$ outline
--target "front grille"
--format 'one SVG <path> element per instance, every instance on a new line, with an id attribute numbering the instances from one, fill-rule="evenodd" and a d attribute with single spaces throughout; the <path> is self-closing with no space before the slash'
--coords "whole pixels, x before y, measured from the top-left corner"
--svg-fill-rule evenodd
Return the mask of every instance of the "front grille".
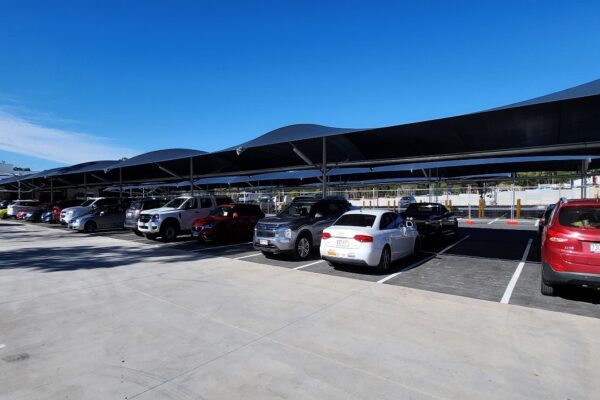
<path id="1" fill-rule="evenodd" d="M 259 223 L 255 226 L 259 230 L 275 230 L 283 227 L 287 225 L 285 224 L 270 224 Z"/>
<path id="2" fill-rule="evenodd" d="M 269 230 L 258 230 L 257 228 L 256 235 L 258 237 L 264 237 L 271 238 L 276 236 L 276 235 L 275 231 Z"/>
<path id="3" fill-rule="evenodd" d="M 146 223 L 150 221 L 152 216 L 143 214 L 139 216 L 139 222 Z"/>

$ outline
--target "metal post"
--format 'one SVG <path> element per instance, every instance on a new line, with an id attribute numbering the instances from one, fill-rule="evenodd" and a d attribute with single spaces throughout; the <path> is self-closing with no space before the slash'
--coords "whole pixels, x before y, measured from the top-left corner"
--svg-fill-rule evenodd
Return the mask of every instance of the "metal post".
<path id="1" fill-rule="evenodd" d="M 122 176 L 122 168 L 119 168 L 119 198 L 122 198 L 123 187 Z"/>
<path id="2" fill-rule="evenodd" d="M 87 199 L 87 175 L 84 171 L 83 175 L 84 183 L 84 200 Z"/>
<path id="3" fill-rule="evenodd" d="M 327 171 L 326 164 L 327 160 L 326 153 L 326 139 L 324 136 L 322 139 L 322 195 L 324 199 L 326 197 L 327 189 Z"/>
<path id="4" fill-rule="evenodd" d="M 472 185 L 468 184 L 468 219 L 471 220 L 471 203 L 470 199 L 471 193 L 471 186 Z"/>
<path id="5" fill-rule="evenodd" d="M 586 194 L 587 174 L 588 160 L 582 160 L 581 169 L 581 198 L 584 199 L 586 198 L 587 192 Z"/>
<path id="6" fill-rule="evenodd" d="M 18 184 L 18 200 L 22 199 L 21 198 L 21 183 L 19 179 Z"/>
<path id="7" fill-rule="evenodd" d="M 53 179 L 54 178 L 50 177 L 50 201 L 52 204 L 54 200 L 53 191 Z"/>
<path id="8" fill-rule="evenodd" d="M 192 196 L 194 195 L 194 191 L 193 172 L 193 157 L 190 157 L 190 192 Z"/>
<path id="9" fill-rule="evenodd" d="M 514 220 L 514 216 L 515 198 L 515 186 L 516 174 L 513 173 L 512 190 L 511 212 L 511 216 L 510 219 L 513 220 Z"/>

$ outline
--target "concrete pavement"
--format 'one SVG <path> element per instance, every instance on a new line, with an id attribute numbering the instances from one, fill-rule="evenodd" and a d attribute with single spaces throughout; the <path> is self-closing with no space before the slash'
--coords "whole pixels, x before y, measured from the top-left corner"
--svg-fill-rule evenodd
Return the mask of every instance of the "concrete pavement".
<path id="1" fill-rule="evenodd" d="M 597 373 L 600 368 L 600 320 L 591 318 L 307 272 L 230 259 L 114 239 L 43 228 L 39 226 L 0 222 L 0 399 L 220 399 L 245 398 L 386 399 L 483 398 L 595 398 L 600 391 Z"/>

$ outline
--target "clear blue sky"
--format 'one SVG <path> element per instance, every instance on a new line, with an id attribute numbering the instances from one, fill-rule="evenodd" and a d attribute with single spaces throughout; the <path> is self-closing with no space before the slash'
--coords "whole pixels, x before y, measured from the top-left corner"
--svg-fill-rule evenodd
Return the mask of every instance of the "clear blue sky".
<path id="1" fill-rule="evenodd" d="M 600 78 L 600 1 L 471 1 L 229 1 L 0 1 L 0 159 L 39 169 L 86 160 L 115 158 L 167 147 L 183 147 L 212 151 L 238 144 L 275 128 L 294 123 L 315 123 L 344 127 L 376 127 L 471 112 L 522 100 Z"/>

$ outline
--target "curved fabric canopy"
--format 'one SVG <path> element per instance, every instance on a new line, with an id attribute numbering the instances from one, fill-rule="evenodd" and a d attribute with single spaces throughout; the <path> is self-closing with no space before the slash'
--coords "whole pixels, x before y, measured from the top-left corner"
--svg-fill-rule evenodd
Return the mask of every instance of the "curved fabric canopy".
<path id="1" fill-rule="evenodd" d="M 203 151 L 191 149 L 174 148 L 170 149 L 158 150 L 145 153 L 116 163 L 106 168 L 106 172 L 119 168 L 124 168 L 149 164 L 179 160 L 202 155 L 208 153 Z"/>

